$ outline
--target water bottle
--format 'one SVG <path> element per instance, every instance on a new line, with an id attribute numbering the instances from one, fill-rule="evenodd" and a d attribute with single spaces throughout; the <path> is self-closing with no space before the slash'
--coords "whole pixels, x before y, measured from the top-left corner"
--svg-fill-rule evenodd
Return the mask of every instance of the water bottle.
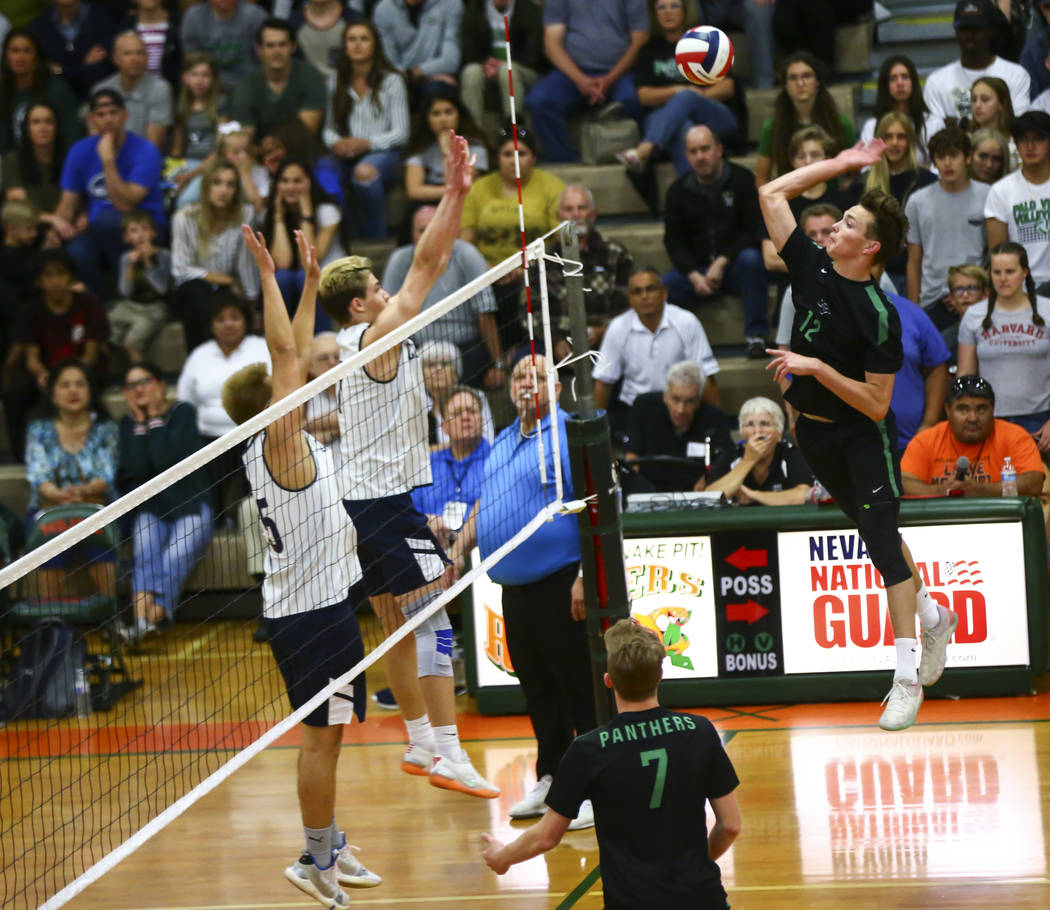
<path id="1" fill-rule="evenodd" d="M 1009 456 L 1004 458 L 1001 470 L 1001 480 L 1002 496 L 1007 497 L 1014 497 L 1018 496 L 1016 471 Z"/>
<path id="2" fill-rule="evenodd" d="M 90 717 L 92 710 L 90 687 L 84 667 L 78 667 L 75 671 L 74 681 L 75 699 L 75 713 L 77 718 L 86 718 Z"/>
<path id="3" fill-rule="evenodd" d="M 815 478 L 808 496 L 808 501 L 812 504 L 818 504 L 831 498 L 826 489 L 820 481 Z"/>

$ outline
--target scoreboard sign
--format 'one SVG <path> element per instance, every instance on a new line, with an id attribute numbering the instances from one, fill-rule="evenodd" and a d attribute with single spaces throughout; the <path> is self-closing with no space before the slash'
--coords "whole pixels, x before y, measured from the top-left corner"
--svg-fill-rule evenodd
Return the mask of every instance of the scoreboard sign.
<path id="1" fill-rule="evenodd" d="M 855 529 L 780 532 L 773 530 L 725 531 L 712 535 L 626 538 L 623 545 L 632 616 L 661 637 L 667 650 L 664 679 L 711 679 L 888 670 L 894 666 L 895 653 L 883 582 Z M 958 614 L 959 622 L 947 660 L 947 668 L 1025 666 L 1029 663 L 1029 637 L 1022 526 L 1020 522 L 906 526 L 902 531 L 933 600 Z M 504 631 L 499 586 L 484 575 L 473 584 L 475 653 L 478 687 L 517 685 Z"/>
<path id="2" fill-rule="evenodd" d="M 779 533 L 781 600 L 786 674 L 893 669 L 895 652 L 882 579 L 869 560 L 863 542 L 854 530 Z M 1021 526 L 1017 522 L 996 524 L 905 527 L 902 531 L 933 600 L 959 614 L 959 624 L 948 652 L 947 667 L 989 667 L 1027 664 L 1029 653 L 1027 607 Z"/>

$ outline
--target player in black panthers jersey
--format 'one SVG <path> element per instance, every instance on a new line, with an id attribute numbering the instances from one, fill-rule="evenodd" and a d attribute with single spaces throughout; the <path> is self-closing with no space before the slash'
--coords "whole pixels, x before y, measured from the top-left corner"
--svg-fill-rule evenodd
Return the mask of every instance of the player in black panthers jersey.
<path id="1" fill-rule="evenodd" d="M 885 146 L 879 139 L 840 152 L 836 157 L 793 170 L 760 188 L 760 202 L 769 235 L 789 269 L 796 309 L 790 351 L 772 350 L 770 366 L 788 401 L 798 412 L 796 438 L 811 469 L 839 506 L 856 524 L 876 568 L 883 575 L 896 646 L 896 670 L 879 724 L 885 730 L 901 730 L 912 724 L 923 699 L 923 686 L 936 682 L 944 668 L 946 647 L 957 623 L 956 614 L 932 602 L 898 529 L 901 484 L 895 425 L 890 405 L 895 375 L 903 360 L 900 321 L 896 310 L 871 277 L 871 267 L 898 253 L 907 231 L 907 221 L 897 201 L 887 193 L 870 190 L 835 224 L 823 250 L 808 239 L 797 224 L 788 202 L 811 186 L 877 162 Z M 915 617 L 918 612 L 922 633 L 922 658 L 916 667 Z"/>
<path id="2" fill-rule="evenodd" d="M 618 715 L 606 725 L 576 738 L 566 750 L 545 801 L 549 808 L 539 822 L 507 846 L 483 833 L 484 859 L 496 873 L 557 846 L 585 798 L 593 803 L 606 910 L 723 910 L 728 906 L 716 859 L 727 850 L 742 829 L 735 793 L 738 779 L 714 726 L 702 716 L 669 711 L 659 706 L 657 690 L 666 653 L 662 640 L 633 620 L 623 618 L 604 634 L 608 660 L 604 683 L 614 689 Z M 708 836 L 705 824 L 705 801 L 710 801 L 717 822 Z"/>

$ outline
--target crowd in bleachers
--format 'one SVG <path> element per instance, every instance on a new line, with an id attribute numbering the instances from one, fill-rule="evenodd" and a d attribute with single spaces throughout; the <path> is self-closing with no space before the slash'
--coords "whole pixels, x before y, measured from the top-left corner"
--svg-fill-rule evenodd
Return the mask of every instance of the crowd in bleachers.
<path id="1" fill-rule="evenodd" d="M 400 240 L 381 277 L 394 293 L 441 192 L 449 129 L 469 137 L 476 173 L 450 269 L 427 303 L 434 303 L 520 248 L 515 148 L 519 155 L 526 238 L 533 239 L 568 218 L 579 228 L 591 343 L 601 348 L 596 391 L 629 457 L 660 454 L 702 458 L 700 470 L 648 467 L 637 479 L 658 489 L 713 486 L 739 502 L 795 502 L 805 493 L 787 419 L 774 402 L 756 398 L 739 414 L 740 445 L 727 436 L 717 380 L 720 365 L 704 330 L 705 308 L 728 293 L 741 298 L 745 356 L 761 361 L 769 344 L 790 345 L 790 287 L 758 213 L 757 187 L 777 175 L 876 135 L 886 143 L 883 159 L 866 173 L 813 188 L 793 203 L 803 230 L 818 244 L 867 188 L 888 191 L 904 205 L 911 224 L 907 245 L 879 277 L 905 323 L 906 376 L 894 398 L 902 446 L 943 418 L 950 366 L 990 377 L 998 395 L 997 414 L 1025 425 L 1043 453 L 1050 451 L 1050 301 L 1043 297 L 1050 282 L 1050 3 L 1026 4 L 963 0 L 954 9 L 958 56 L 922 79 L 906 55 L 888 56 L 878 73 L 875 115 L 859 126 L 836 105 L 834 27 L 872 14 L 872 0 L 273 0 L 268 4 L 237 0 L 21 0 L 0 23 L 0 326 L 4 412 L 11 453 L 36 478 L 33 408 L 58 410 L 55 382 L 73 358 L 93 388 L 121 382 L 132 418 L 128 440 L 154 417 L 132 402 L 133 390 L 167 378 L 147 361 L 165 325 L 181 322 L 187 353 L 176 387 L 205 442 L 230 428 L 219 398 L 223 378 L 244 363 L 267 359 L 259 330 L 259 281 L 239 227 L 249 222 L 264 234 L 287 305 L 295 307 L 304 278 L 293 234 L 301 230 L 325 263 L 379 241 Z M 435 447 L 448 444 L 441 426 L 450 389 L 499 390 L 524 337 L 523 276 L 513 271 L 424 335 Z M 581 115 L 595 122 L 636 121 L 638 140 L 614 152 L 664 225 L 670 272 L 655 269 L 597 228 L 595 198 L 586 184 L 566 185 L 549 166 L 581 159 L 573 121 Z M 701 87 L 685 82 L 674 67 L 674 42 L 700 21 L 746 32 L 752 75 Z M 772 86 L 779 85 L 772 113 L 749 146 L 745 90 Z M 550 285 L 556 355 L 570 351 L 563 281 L 555 274 Z M 503 15 L 509 13 L 518 133 L 510 127 Z M 678 177 L 660 199 L 654 174 L 661 161 L 670 161 Z M 103 499 L 116 493 L 116 467 L 97 490 Z M 770 327 L 770 291 L 781 309 L 781 330 Z M 138 613 L 154 620 L 167 605 L 149 601 Z M 729 158 L 756 150 L 753 170 Z M 73 459 L 77 450 L 60 431 L 57 446 Z M 481 395 L 487 437 L 494 417 Z M 318 333 L 332 328 L 319 310 Z"/>

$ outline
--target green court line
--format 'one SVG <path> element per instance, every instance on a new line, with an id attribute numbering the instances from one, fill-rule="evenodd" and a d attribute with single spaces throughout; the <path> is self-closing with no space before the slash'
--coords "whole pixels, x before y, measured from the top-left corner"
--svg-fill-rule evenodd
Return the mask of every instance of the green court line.
<path id="1" fill-rule="evenodd" d="M 575 905 L 587 892 L 600 876 L 600 865 L 594 867 L 580 883 L 570 892 L 566 896 L 562 902 L 557 905 L 556 910 L 567 910 Z"/>

